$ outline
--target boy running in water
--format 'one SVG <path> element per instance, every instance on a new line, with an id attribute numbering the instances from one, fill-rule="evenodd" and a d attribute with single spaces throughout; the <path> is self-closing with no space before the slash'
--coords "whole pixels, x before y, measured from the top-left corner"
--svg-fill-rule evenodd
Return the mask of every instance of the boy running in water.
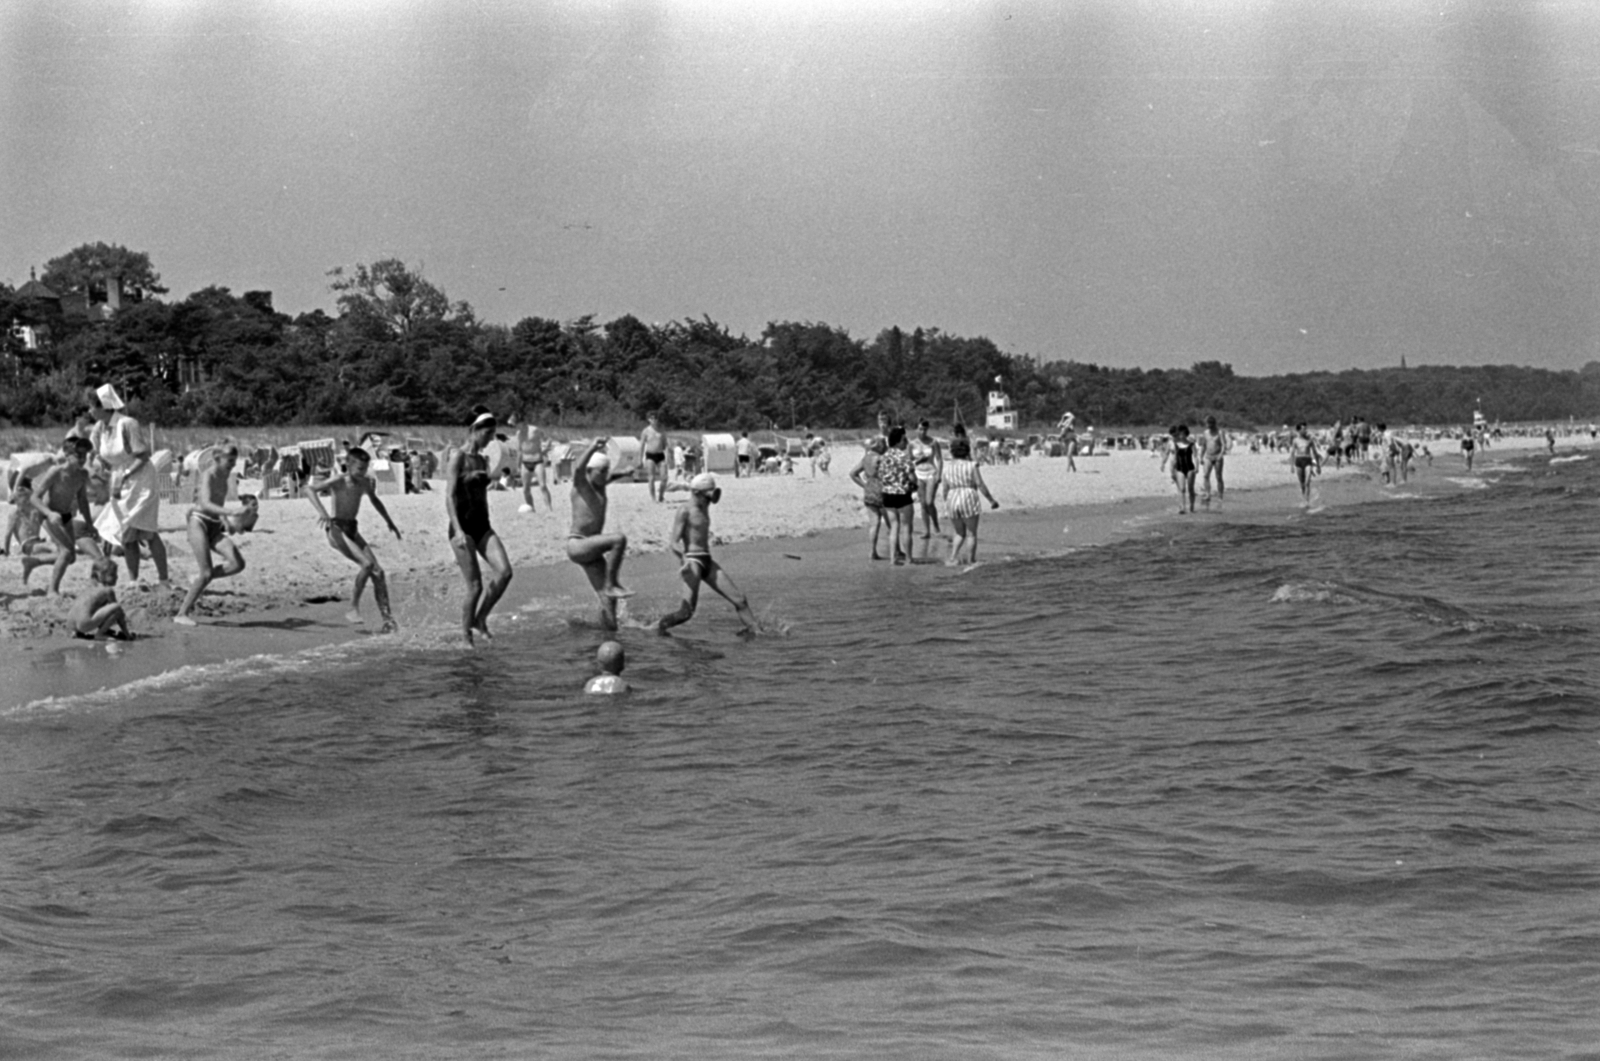
<path id="1" fill-rule="evenodd" d="M 622 532 L 604 533 L 607 504 L 606 488 L 610 478 L 610 459 L 603 451 L 608 439 L 603 436 L 592 440 L 575 459 L 572 470 L 571 521 L 566 548 L 569 559 L 583 569 L 599 599 L 601 624 L 607 630 L 617 629 L 616 600 L 632 595 L 617 581 L 628 540 Z"/>
<path id="2" fill-rule="evenodd" d="M 676 513 L 670 539 L 672 551 L 679 557 L 684 585 L 683 600 L 678 609 L 658 621 L 658 631 L 664 633 L 671 627 L 686 622 L 694 615 L 702 582 L 730 602 L 744 626 L 742 633 L 755 633 L 758 624 L 745 596 L 710 555 L 710 505 L 720 500 L 721 492 L 713 475 L 703 472 L 690 483 L 690 501 Z"/>
<path id="3" fill-rule="evenodd" d="M 60 461 L 53 465 L 38 478 L 31 503 L 42 519 L 41 528 L 54 545 L 56 551 L 48 594 L 58 596 L 65 571 L 77 558 L 75 542 L 84 536 L 98 542 L 99 536 L 94 528 L 87 495 L 88 474 L 84 461 L 91 446 L 86 439 L 70 436 L 63 441 Z M 97 547 L 90 553 L 97 558 L 100 554 Z M 25 574 L 32 570 L 24 560 Z"/>
<path id="4" fill-rule="evenodd" d="M 350 623 L 360 623 L 359 605 L 369 579 L 383 620 L 381 632 L 389 633 L 397 629 L 391 613 L 385 574 L 369 544 L 360 533 L 357 518 L 362 499 L 370 497 L 374 508 L 382 516 L 397 539 L 401 540 L 401 534 L 375 491 L 376 484 L 367 474 L 371 458 L 365 450 L 357 447 L 347 451 L 345 473 L 309 483 L 302 491 L 316 511 L 330 546 L 360 567 L 355 579 L 351 610 L 345 616 Z M 333 516 L 329 515 L 318 494 L 330 495 L 333 501 Z"/>
<path id="5" fill-rule="evenodd" d="M 236 575 L 244 569 L 245 561 L 237 546 L 228 535 L 228 521 L 242 519 L 249 515 L 248 506 L 232 513 L 225 508 L 230 476 L 238 457 L 238 447 L 232 443 L 212 450 L 211 460 L 201 471 L 196 493 L 196 502 L 187 515 L 188 540 L 199 567 L 173 623 L 186 626 L 197 625 L 192 612 L 199 598 L 212 580 Z M 224 559 L 224 565 L 219 571 L 213 567 L 211 556 L 213 550 Z"/>

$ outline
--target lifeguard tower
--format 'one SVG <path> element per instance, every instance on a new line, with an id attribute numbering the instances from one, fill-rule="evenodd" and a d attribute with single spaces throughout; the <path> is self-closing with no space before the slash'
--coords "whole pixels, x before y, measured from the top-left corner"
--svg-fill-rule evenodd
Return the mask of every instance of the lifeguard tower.
<path id="1" fill-rule="evenodd" d="M 991 390 L 988 394 L 988 402 L 986 420 L 986 427 L 992 430 L 1015 430 L 1017 426 L 1017 414 L 1007 394 L 997 390 Z"/>

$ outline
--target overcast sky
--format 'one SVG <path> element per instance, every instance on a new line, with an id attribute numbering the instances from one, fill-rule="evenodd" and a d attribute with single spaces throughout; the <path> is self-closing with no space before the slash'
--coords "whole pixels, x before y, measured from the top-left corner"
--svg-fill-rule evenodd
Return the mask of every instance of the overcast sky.
<path id="1" fill-rule="evenodd" d="M 527 3 L 492 0 L 261 2 L 6 0 L 0 7 L 0 275 L 13 284 L 77 244 L 101 240 L 148 252 L 175 299 L 207 285 L 271 290 L 280 311 L 331 310 L 328 269 L 398 256 L 491 322 L 631 313 L 649 322 L 706 315 L 752 337 L 775 320 L 827 321 L 867 340 L 890 324 L 989 337 L 1009 353 L 1166 368 L 1216 358 L 1250 374 L 1398 364 L 1506 362 L 1572 369 L 1600 355 L 1600 5 L 1586 3 L 1328 2 L 878 3 Z"/>

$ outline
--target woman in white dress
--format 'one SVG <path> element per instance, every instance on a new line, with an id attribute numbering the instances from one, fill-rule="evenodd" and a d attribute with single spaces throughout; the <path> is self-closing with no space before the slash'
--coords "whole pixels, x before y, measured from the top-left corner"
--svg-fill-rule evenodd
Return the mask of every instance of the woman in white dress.
<path id="1" fill-rule="evenodd" d="M 158 533 L 160 499 L 158 472 L 137 420 L 120 413 L 125 404 L 111 383 L 89 390 L 88 401 L 95 423 L 89 435 L 94 452 L 110 473 L 109 498 L 94 523 L 104 541 L 122 546 L 130 578 L 137 579 L 140 565 L 140 542 L 147 543 L 160 582 L 169 581 L 166 548 Z"/>

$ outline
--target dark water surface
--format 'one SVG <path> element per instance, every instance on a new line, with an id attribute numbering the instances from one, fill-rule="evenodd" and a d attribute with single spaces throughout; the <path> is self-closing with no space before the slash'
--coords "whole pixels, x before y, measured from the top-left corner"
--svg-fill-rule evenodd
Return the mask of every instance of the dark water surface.
<path id="1" fill-rule="evenodd" d="M 118 691 L 9 711 L 0 729 L 0 1057 L 158 1057 L 1595 1058 L 1600 1040 L 1600 577 L 1600 461 L 1527 461 L 1458 490 L 1268 520 L 1174 521 L 1103 549 L 956 571 L 859 565 L 847 578 L 810 578 L 800 564 L 757 579 L 778 636 L 741 641 L 719 599 L 673 640 L 628 630 L 630 698 L 579 696 L 598 635 L 558 613 L 532 610 L 490 650 L 473 655 L 430 637 L 365 642 L 171 676 Z"/>

